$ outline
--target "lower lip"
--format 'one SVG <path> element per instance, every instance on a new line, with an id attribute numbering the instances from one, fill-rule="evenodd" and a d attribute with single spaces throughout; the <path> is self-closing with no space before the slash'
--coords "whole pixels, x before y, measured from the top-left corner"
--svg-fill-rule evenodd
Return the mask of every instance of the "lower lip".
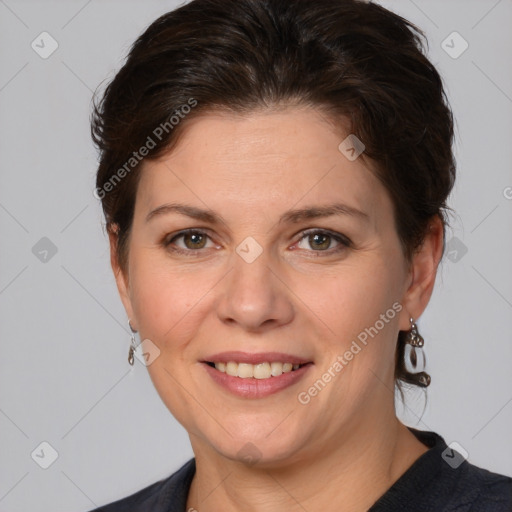
<path id="1" fill-rule="evenodd" d="M 206 363 L 202 364 L 210 376 L 215 382 L 235 395 L 246 398 L 262 398 L 271 395 L 291 386 L 299 381 L 308 371 L 312 363 L 305 364 L 296 370 L 284 373 L 280 376 L 263 379 L 234 377 L 220 371 Z"/>

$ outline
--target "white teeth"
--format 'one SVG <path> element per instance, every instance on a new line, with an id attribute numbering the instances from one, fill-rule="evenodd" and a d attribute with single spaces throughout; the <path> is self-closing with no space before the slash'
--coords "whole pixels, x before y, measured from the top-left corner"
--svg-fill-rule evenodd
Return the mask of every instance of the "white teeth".
<path id="1" fill-rule="evenodd" d="M 228 362 L 226 366 L 226 373 L 231 376 L 238 376 L 238 364 L 234 362 Z"/>
<path id="2" fill-rule="evenodd" d="M 254 378 L 259 379 L 266 379 L 271 377 L 271 366 L 268 362 L 264 362 L 256 365 L 254 365 Z"/>
<path id="3" fill-rule="evenodd" d="M 254 366 L 250 364 L 243 363 L 239 363 L 238 365 L 238 369 L 237 376 L 243 378 L 252 378 L 254 373 Z"/>
<path id="4" fill-rule="evenodd" d="M 280 376 L 283 372 L 283 364 L 279 362 L 272 362 L 270 366 L 271 366 L 271 375 L 275 377 L 276 376 Z"/>
<path id="5" fill-rule="evenodd" d="M 226 373 L 231 376 L 242 378 L 246 378 L 267 379 L 271 377 L 277 377 L 284 373 L 287 373 L 297 369 L 301 366 L 298 364 L 275 362 L 265 362 L 254 365 L 246 363 L 238 363 L 231 361 L 227 363 L 219 362 L 215 363 L 215 368 L 222 373 Z"/>

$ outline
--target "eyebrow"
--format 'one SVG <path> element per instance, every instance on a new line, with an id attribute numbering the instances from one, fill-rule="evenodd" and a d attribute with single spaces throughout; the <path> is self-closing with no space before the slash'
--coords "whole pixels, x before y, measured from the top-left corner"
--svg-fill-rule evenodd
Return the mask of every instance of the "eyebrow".
<path id="1" fill-rule="evenodd" d="M 350 206 L 340 203 L 335 203 L 324 206 L 315 206 L 292 210 L 284 213 L 279 220 L 279 224 L 284 223 L 296 223 L 306 219 L 312 219 L 340 215 L 346 215 L 355 217 L 368 222 L 370 220 L 368 215 L 362 211 Z"/>
<path id="2" fill-rule="evenodd" d="M 369 221 L 369 216 L 362 211 L 350 206 L 340 203 L 334 203 L 323 206 L 314 206 L 298 209 L 291 210 L 283 214 L 279 219 L 278 224 L 287 223 L 297 223 L 306 219 L 312 219 L 332 216 L 337 215 L 345 215 L 352 216 L 364 221 Z M 203 209 L 193 206 L 175 203 L 168 203 L 160 206 L 149 212 L 146 217 L 146 223 L 158 216 L 171 213 L 176 213 L 187 216 L 206 223 L 215 224 L 226 223 L 222 217 L 211 210 Z"/>
<path id="3" fill-rule="evenodd" d="M 224 223 L 223 219 L 212 211 L 199 208 L 187 205 L 172 203 L 168 204 L 164 204 L 149 212 L 146 218 L 146 222 L 148 222 L 155 217 L 158 216 L 171 213 L 178 213 L 208 223 L 215 224 Z"/>

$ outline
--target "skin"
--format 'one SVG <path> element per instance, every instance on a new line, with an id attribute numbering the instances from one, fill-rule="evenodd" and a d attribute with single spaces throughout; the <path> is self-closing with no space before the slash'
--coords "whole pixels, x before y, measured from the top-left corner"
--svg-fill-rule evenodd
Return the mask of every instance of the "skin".
<path id="1" fill-rule="evenodd" d="M 218 113 L 205 114 L 189 121 L 175 149 L 158 160 L 145 161 L 137 193 L 127 269 L 120 270 L 116 256 L 116 235 L 110 234 L 111 260 L 121 298 L 132 326 L 157 346 L 161 353 L 147 368 L 162 401 L 189 433 L 197 467 L 186 507 L 200 511 L 327 511 L 343 509 L 365 511 L 427 450 L 396 418 L 394 404 L 394 357 L 398 331 L 410 329 L 409 317 L 418 319 L 429 302 L 442 252 L 442 223 L 435 216 L 424 242 L 410 264 L 405 260 L 394 223 L 392 205 L 387 191 L 372 173 L 369 159 L 349 161 L 337 148 L 347 135 L 312 108 L 289 107 L 241 116 Z M 213 353 L 233 350 L 249 352 L 279 351 L 304 357 L 314 363 L 302 380 L 281 392 L 258 400 L 236 397 L 214 383 L 200 362 Z M 325 373 L 365 328 L 372 326 L 397 301 L 403 307 L 328 385 L 304 406 L 296 398 Z M 278 219 L 287 210 L 322 205 L 340 201 L 368 214 L 367 221 L 346 214 L 279 224 Z M 174 212 L 155 216 L 146 223 L 146 215 L 157 207 L 172 201 L 214 211 L 225 221 L 213 225 Z M 323 251 L 301 232 L 311 228 L 336 232 L 350 239 L 349 247 L 327 238 Z M 234 251 L 247 236 L 254 237 L 264 252 L 250 264 Z M 163 242 L 186 228 L 195 228 L 210 236 L 203 245 L 182 237 L 166 248 Z M 254 465 L 243 460 L 247 442 L 257 447 L 259 460 Z M 181 247 L 187 254 L 172 252 L 171 247 Z"/>

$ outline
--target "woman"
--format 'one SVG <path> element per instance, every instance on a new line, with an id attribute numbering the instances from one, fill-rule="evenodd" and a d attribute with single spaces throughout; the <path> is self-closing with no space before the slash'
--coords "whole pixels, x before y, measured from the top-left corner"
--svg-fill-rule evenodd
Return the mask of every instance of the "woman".
<path id="1" fill-rule="evenodd" d="M 512 511 L 512 479 L 471 465 L 436 434 L 406 427 L 395 417 L 394 388 L 404 382 L 426 388 L 431 378 L 424 370 L 423 341 L 416 323 L 429 302 L 444 247 L 447 198 L 454 184 L 453 121 L 438 72 L 424 55 L 419 30 L 404 19 L 375 4 L 354 0 L 196 0 L 156 20 L 135 42 L 126 63 L 108 87 L 92 118 L 93 137 L 101 153 L 96 192 L 104 209 L 117 285 L 133 333 L 128 362 L 141 357 L 163 402 L 188 432 L 195 457 L 170 477 L 98 510 L 109 511 L 356 511 Z"/>

